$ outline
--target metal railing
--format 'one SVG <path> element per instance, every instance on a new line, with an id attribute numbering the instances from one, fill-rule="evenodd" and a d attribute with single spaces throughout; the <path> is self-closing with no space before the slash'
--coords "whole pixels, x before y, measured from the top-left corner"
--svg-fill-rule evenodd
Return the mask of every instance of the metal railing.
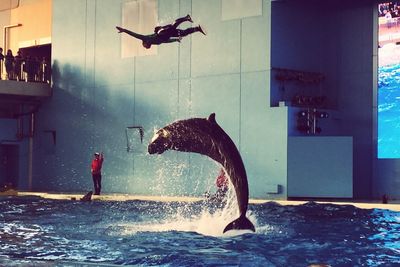
<path id="1" fill-rule="evenodd" d="M 14 61 L 0 60 L 0 80 L 10 80 L 28 82 L 34 82 L 51 83 L 51 67 L 50 63 L 44 60 L 40 61 L 33 59 L 28 58 L 20 61 L 12 60 Z"/>

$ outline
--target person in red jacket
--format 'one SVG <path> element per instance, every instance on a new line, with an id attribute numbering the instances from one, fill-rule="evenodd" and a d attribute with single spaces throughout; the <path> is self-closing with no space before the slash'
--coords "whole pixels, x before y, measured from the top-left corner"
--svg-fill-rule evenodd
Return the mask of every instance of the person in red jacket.
<path id="1" fill-rule="evenodd" d="M 211 204 L 211 207 L 218 208 L 223 208 L 225 205 L 227 201 L 226 195 L 228 190 L 229 185 L 229 181 L 226 173 L 224 169 L 225 168 L 221 168 L 217 177 L 215 181 L 215 184 L 217 188 L 216 193 L 212 195 L 208 192 L 207 191 L 204 195 L 206 203 Z"/>
<path id="2" fill-rule="evenodd" d="M 101 170 L 104 159 L 103 153 L 100 153 L 96 152 L 95 154 L 94 152 L 94 158 L 91 164 L 91 170 L 94 186 L 95 191 L 94 195 L 100 195 L 101 187 Z"/>
<path id="3" fill-rule="evenodd" d="M 224 169 L 222 167 L 216 179 L 216 184 L 217 188 L 216 197 L 220 199 L 225 197 L 226 193 L 227 193 L 228 189 L 229 182 Z"/>

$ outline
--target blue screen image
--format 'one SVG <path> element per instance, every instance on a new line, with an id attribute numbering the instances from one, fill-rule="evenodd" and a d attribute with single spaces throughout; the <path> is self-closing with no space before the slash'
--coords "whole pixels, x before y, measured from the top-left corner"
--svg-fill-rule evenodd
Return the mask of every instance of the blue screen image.
<path id="1" fill-rule="evenodd" d="M 378 158 L 400 158 L 400 63 L 379 67 L 378 74 Z"/>

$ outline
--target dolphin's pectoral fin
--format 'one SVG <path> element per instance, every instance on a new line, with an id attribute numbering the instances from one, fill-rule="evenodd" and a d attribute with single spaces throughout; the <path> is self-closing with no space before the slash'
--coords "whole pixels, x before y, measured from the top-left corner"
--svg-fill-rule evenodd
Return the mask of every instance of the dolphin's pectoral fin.
<path id="1" fill-rule="evenodd" d="M 255 232 L 255 228 L 253 224 L 247 217 L 243 216 L 242 216 L 228 224 L 223 231 L 223 233 L 227 232 L 227 231 L 236 229 L 237 230 L 250 230 L 254 232 Z"/>
<path id="2" fill-rule="evenodd" d="M 89 191 L 89 192 L 79 200 L 84 201 L 91 201 L 92 196 L 93 192 L 94 191 Z"/>
<path id="3" fill-rule="evenodd" d="M 208 118 L 208 121 L 212 123 L 216 123 L 215 114 L 216 113 L 211 113 Z"/>

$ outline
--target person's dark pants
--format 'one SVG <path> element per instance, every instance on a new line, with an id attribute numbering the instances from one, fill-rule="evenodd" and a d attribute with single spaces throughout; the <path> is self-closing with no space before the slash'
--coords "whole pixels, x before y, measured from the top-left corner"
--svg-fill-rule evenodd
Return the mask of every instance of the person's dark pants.
<path id="1" fill-rule="evenodd" d="M 93 194 L 97 195 L 100 195 L 101 187 L 101 174 L 92 174 L 93 181 L 94 185 L 95 193 Z"/>

